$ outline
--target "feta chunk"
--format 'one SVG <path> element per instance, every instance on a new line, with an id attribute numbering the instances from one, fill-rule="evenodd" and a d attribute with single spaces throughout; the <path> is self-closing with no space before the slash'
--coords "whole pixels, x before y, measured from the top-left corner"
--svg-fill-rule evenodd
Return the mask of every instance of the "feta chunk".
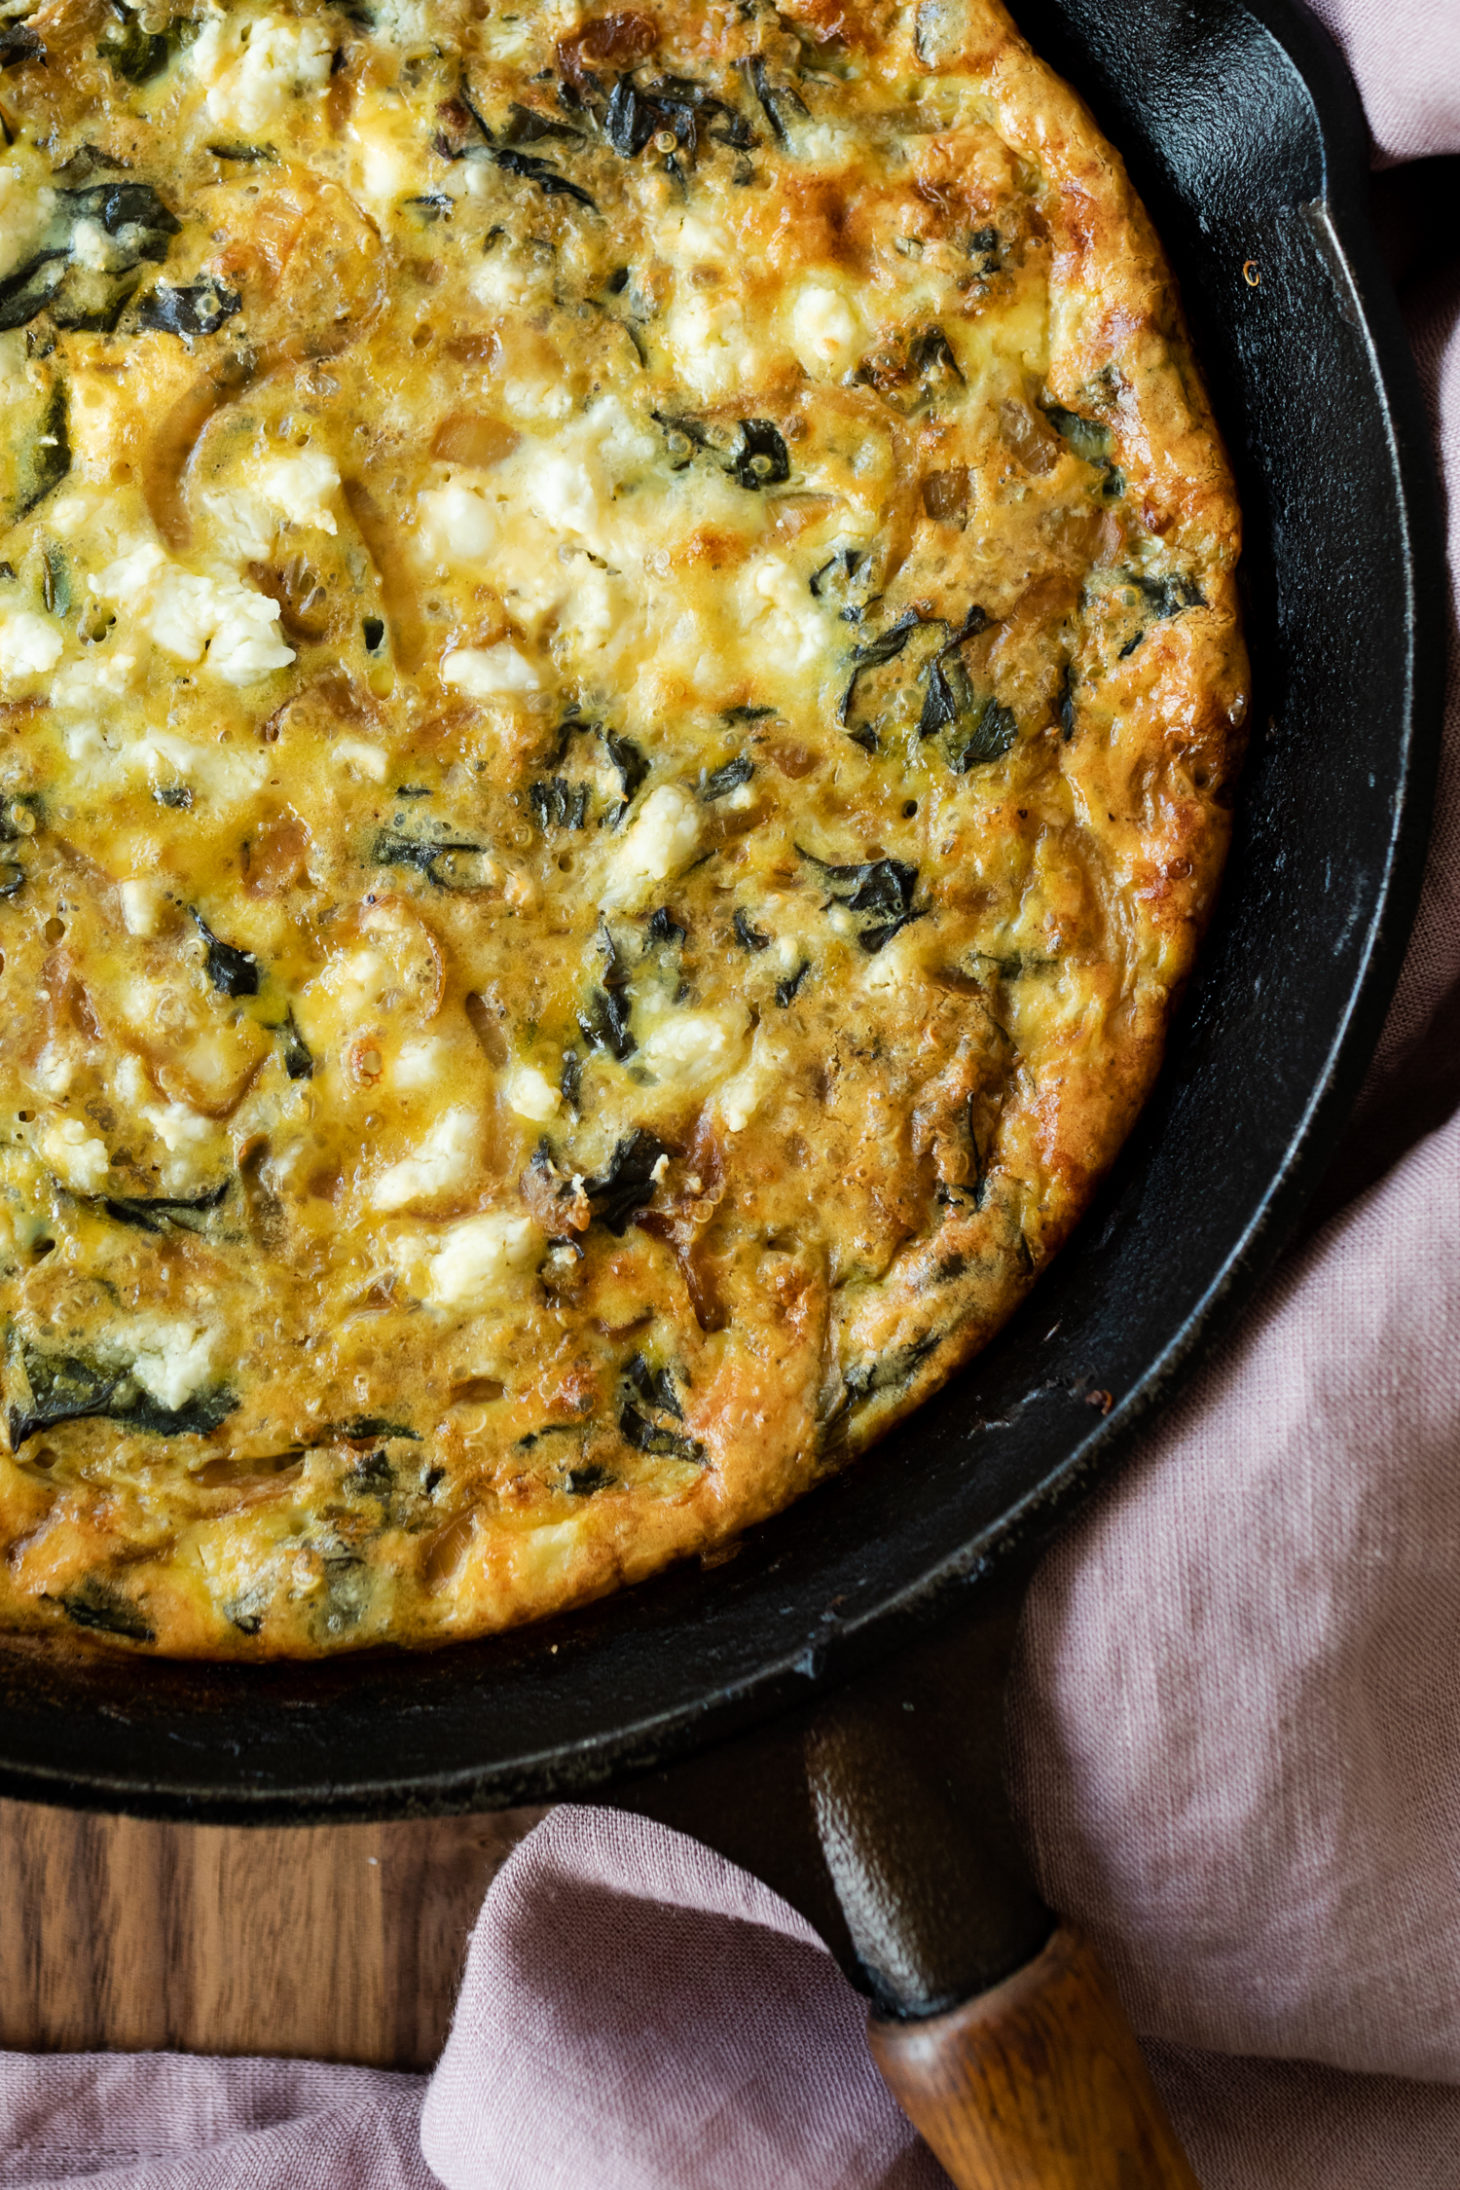
<path id="1" fill-rule="evenodd" d="M 376 782 L 383 782 L 388 772 L 388 761 L 386 753 L 382 747 L 362 738 L 344 737 L 336 739 L 330 750 L 336 764 L 351 773 Z"/>
<path id="2" fill-rule="evenodd" d="M 863 330 L 858 314 L 840 291 L 825 285 L 810 283 L 801 286 L 791 313 L 792 342 L 798 359 L 809 374 L 818 377 L 839 377 L 855 363 L 863 343 Z"/>
<path id="3" fill-rule="evenodd" d="M 342 485 L 339 470 L 334 458 L 322 449 L 307 448 L 295 452 L 272 455 L 257 466 L 257 492 L 288 522 L 298 527 L 319 529 L 331 534 L 338 532 L 336 518 L 326 504 Z"/>
<path id="4" fill-rule="evenodd" d="M 428 1130 L 416 1154 L 390 1165 L 376 1181 L 370 1198 L 375 1209 L 394 1211 L 463 1192 L 474 1180 L 480 1168 L 484 1120 L 477 1111 L 461 1104 L 447 1108 Z"/>
<path id="5" fill-rule="evenodd" d="M 166 903 L 166 894 L 160 883 L 151 878 L 128 878 L 118 885 L 124 924 L 129 934 L 146 939 L 154 938 L 159 932 Z"/>
<path id="6" fill-rule="evenodd" d="M 126 552 L 87 582 L 91 593 L 123 610 L 162 649 L 190 665 L 206 658 L 209 670 L 231 686 L 243 686 L 293 662 L 294 654 L 280 639 L 276 628 L 281 612 L 278 602 L 235 579 L 218 579 L 188 571 L 152 542 Z"/>
<path id="7" fill-rule="evenodd" d="M 235 23 L 207 22 L 193 49 L 193 67 L 198 74 L 212 78 L 205 103 L 208 120 L 254 134 L 283 116 L 292 95 L 319 92 L 329 81 L 333 48 L 326 24 L 308 17 L 298 20 L 264 16 L 247 26 L 247 44 L 237 52 L 239 32 Z"/>
<path id="8" fill-rule="evenodd" d="M 421 546 L 430 559 L 448 564 L 473 564 L 488 560 L 497 547 L 499 536 L 494 506 L 488 499 L 462 480 L 453 480 L 441 488 L 423 491 L 418 499 Z"/>
<path id="9" fill-rule="evenodd" d="M 457 649 L 443 659 L 440 672 L 443 683 L 472 697 L 485 700 L 510 698 L 537 690 L 540 683 L 537 673 L 517 648 L 506 640 L 490 647 Z"/>
<path id="10" fill-rule="evenodd" d="M 698 848 L 702 823 L 701 811 L 694 797 L 679 785 L 661 785 L 651 792 L 613 853 L 608 884 L 598 900 L 604 909 L 637 902 L 648 889 L 685 869 Z"/>
<path id="11" fill-rule="evenodd" d="M 560 1107 L 560 1092 L 537 1067 L 519 1061 L 508 1070 L 503 1083 L 503 1091 L 509 1105 L 514 1112 L 534 1123 L 546 1123 L 556 1115 Z"/>
<path id="12" fill-rule="evenodd" d="M 111 1166 L 105 1142 L 91 1134 L 80 1120 L 65 1117 L 47 1127 L 40 1139 L 40 1153 L 62 1185 L 77 1194 L 95 1194 L 101 1189 Z"/>
<path id="13" fill-rule="evenodd" d="M 665 320 L 665 339 L 681 379 L 698 394 L 724 396 L 760 384 L 764 361 L 746 327 L 742 306 L 734 296 L 708 295 L 696 292 L 676 300 Z"/>
<path id="14" fill-rule="evenodd" d="M 175 1413 L 208 1382 L 217 1343 L 217 1332 L 191 1319 L 149 1316 L 122 1330 L 109 1334 L 101 1349 L 107 1358 L 128 1364 L 137 1383 L 160 1407 Z"/>
<path id="15" fill-rule="evenodd" d="M 642 1043 L 641 1058 L 656 1075 L 693 1088 L 720 1082 L 740 1061 L 748 1029 L 748 1018 L 743 1009 L 718 1012 L 679 1012 L 663 1020 Z"/>
<path id="16" fill-rule="evenodd" d="M 65 648 L 63 638 L 51 619 L 35 611 L 13 610 L 0 617 L 0 675 L 7 680 L 18 680 L 52 671 Z"/>
<path id="17" fill-rule="evenodd" d="M 427 1279 L 428 1297 L 435 1304 L 446 1308 L 479 1310 L 488 1307 L 512 1275 L 529 1267 L 540 1249 L 539 1234 L 530 1219 L 517 1213 L 493 1212 L 461 1220 L 449 1228 L 430 1260 Z"/>

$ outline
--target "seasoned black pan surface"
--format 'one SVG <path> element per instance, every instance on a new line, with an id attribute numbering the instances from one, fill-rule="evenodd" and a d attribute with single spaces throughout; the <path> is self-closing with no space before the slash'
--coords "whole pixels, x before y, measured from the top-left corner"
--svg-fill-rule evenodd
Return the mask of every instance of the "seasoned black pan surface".
<path id="1" fill-rule="evenodd" d="M 1366 218 L 1365 128 L 1342 64 L 1312 21 L 1282 0 L 1025 0 L 1020 26 L 1085 95 L 1129 162 L 1174 261 L 1238 474 L 1247 518 L 1248 629 L 1255 667 L 1255 731 L 1222 904 L 1156 1094 L 1091 1215 L 1025 1310 L 973 1367 L 846 1475 L 754 1534 L 730 1563 L 674 1573 L 575 1617 L 429 1656 L 378 1655 L 331 1667 L 256 1670 L 69 1656 L 13 1641 L 0 1648 L 0 1791 L 14 1796 L 214 1821 L 394 1816 L 584 1794 L 738 1730 L 872 1663 L 966 1598 L 1012 1550 L 1052 1527 L 1251 1295 L 1319 1180 L 1371 1052 L 1401 957 L 1419 884 L 1437 746 L 1445 631 L 1438 497 L 1413 368 Z"/>

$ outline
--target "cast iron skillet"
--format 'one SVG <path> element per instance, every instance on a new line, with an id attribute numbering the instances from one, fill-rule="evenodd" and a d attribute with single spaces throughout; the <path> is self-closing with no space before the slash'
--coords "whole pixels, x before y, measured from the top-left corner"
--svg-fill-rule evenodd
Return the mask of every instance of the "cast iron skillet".
<path id="1" fill-rule="evenodd" d="M 968 1601 L 1007 1554 L 1039 1541 L 1252 1293 L 1324 1169 L 1376 1038 L 1417 898 L 1438 740 L 1445 619 L 1438 491 L 1408 349 L 1367 222 L 1365 126 L 1341 61 L 1312 20 L 1281 0 L 1015 0 L 1022 28 L 1084 93 L 1127 159 L 1170 250 L 1237 469 L 1247 523 L 1245 583 L 1256 692 L 1253 739 L 1223 900 L 1156 1094 L 1096 1207 L 1020 1316 L 971 1368 L 843 1477 L 751 1535 L 733 1562 L 679 1571 L 577 1616 L 422 1658 L 378 1653 L 328 1667 L 256 1671 L 84 1656 L 67 1663 L 28 1643 L 0 1646 L 0 1791 L 15 1796 L 210 1821 L 396 1816 L 602 1793 L 672 1812 L 673 1764 L 790 1711 L 756 1756 L 801 1743 L 786 1819 L 836 1805 L 804 1758 L 855 1703 L 806 1710 Z M 886 2010 L 927 2015 L 1018 1964 L 1046 1920 L 1015 1890 L 1008 1925 L 987 1907 L 957 1952 L 942 1953 L 961 1925 L 946 1907 L 907 1967 L 891 1968 L 861 1914 L 827 1901 L 828 1853 L 810 1887 L 772 1850 L 762 1864 L 799 1896 Z M 996 1776 L 972 1759 L 983 1802 L 997 1803 Z"/>

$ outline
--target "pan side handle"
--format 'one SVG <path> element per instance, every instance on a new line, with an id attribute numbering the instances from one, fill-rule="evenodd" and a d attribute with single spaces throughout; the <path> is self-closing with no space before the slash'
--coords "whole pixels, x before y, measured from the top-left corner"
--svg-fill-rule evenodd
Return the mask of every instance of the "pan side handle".
<path id="1" fill-rule="evenodd" d="M 869 2032 L 872 2055 L 894 2096 L 960 2190 L 1198 2190 L 1113 1989 L 1093 1950 L 1077 1931 L 1060 1924 L 1037 1957 L 992 1989 L 942 2014 L 908 2022 L 873 2018 Z"/>

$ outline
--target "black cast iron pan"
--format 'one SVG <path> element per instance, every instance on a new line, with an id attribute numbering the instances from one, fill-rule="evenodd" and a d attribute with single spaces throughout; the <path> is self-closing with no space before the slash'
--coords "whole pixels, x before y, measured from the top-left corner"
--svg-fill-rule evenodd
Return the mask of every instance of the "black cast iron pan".
<path id="1" fill-rule="evenodd" d="M 1357 1089 L 1394 982 L 1418 891 L 1438 743 L 1446 616 L 1435 468 L 1405 337 L 1368 227 L 1365 124 L 1341 60 L 1311 19 L 1286 0 L 1015 0 L 1021 27 L 1084 94 L 1128 161 L 1171 253 L 1237 471 L 1247 524 L 1245 582 L 1256 691 L 1254 733 L 1223 900 L 1158 1089 L 1096 1207 L 1021 1314 L 965 1374 L 840 1479 L 755 1533 L 729 1564 L 683 1570 L 564 1620 L 422 1658 L 383 1654 L 319 1668 L 250 1670 L 105 1659 L 60 1663 L 30 1644 L 0 1646 L 0 1792 L 22 1797 L 217 1822 L 379 1817 L 604 1794 L 699 1818 L 709 1839 L 728 1839 L 725 1802 L 693 1794 L 714 1768 L 683 1764 L 712 1745 L 787 1789 L 777 1847 L 837 1810 L 807 1759 L 829 1725 L 847 1784 L 876 1779 L 864 1699 L 905 1677 L 885 1672 L 827 1708 L 819 1701 L 987 1595 L 988 1577 L 1043 1537 L 1254 1290 L 1317 1182 Z M 1016 1964 L 1045 1920 L 1026 1898 L 989 1896 L 943 1967 L 929 1938 L 905 1968 L 879 1968 L 877 1941 L 854 1937 L 825 1888 L 834 1871 L 818 1842 L 801 1869 L 769 1847 L 760 1865 L 815 1910 L 852 1971 L 890 2010 L 927 2015 Z M 947 1822 L 998 1802 L 990 1759 L 941 1738 L 923 1765 L 970 1777 Z M 961 1923 L 942 1903 L 932 1930 L 952 1942 Z M 1015 1860 L 995 1825 L 994 1873 Z M 976 1632 L 970 1648 L 994 1665 L 998 1651 Z"/>

